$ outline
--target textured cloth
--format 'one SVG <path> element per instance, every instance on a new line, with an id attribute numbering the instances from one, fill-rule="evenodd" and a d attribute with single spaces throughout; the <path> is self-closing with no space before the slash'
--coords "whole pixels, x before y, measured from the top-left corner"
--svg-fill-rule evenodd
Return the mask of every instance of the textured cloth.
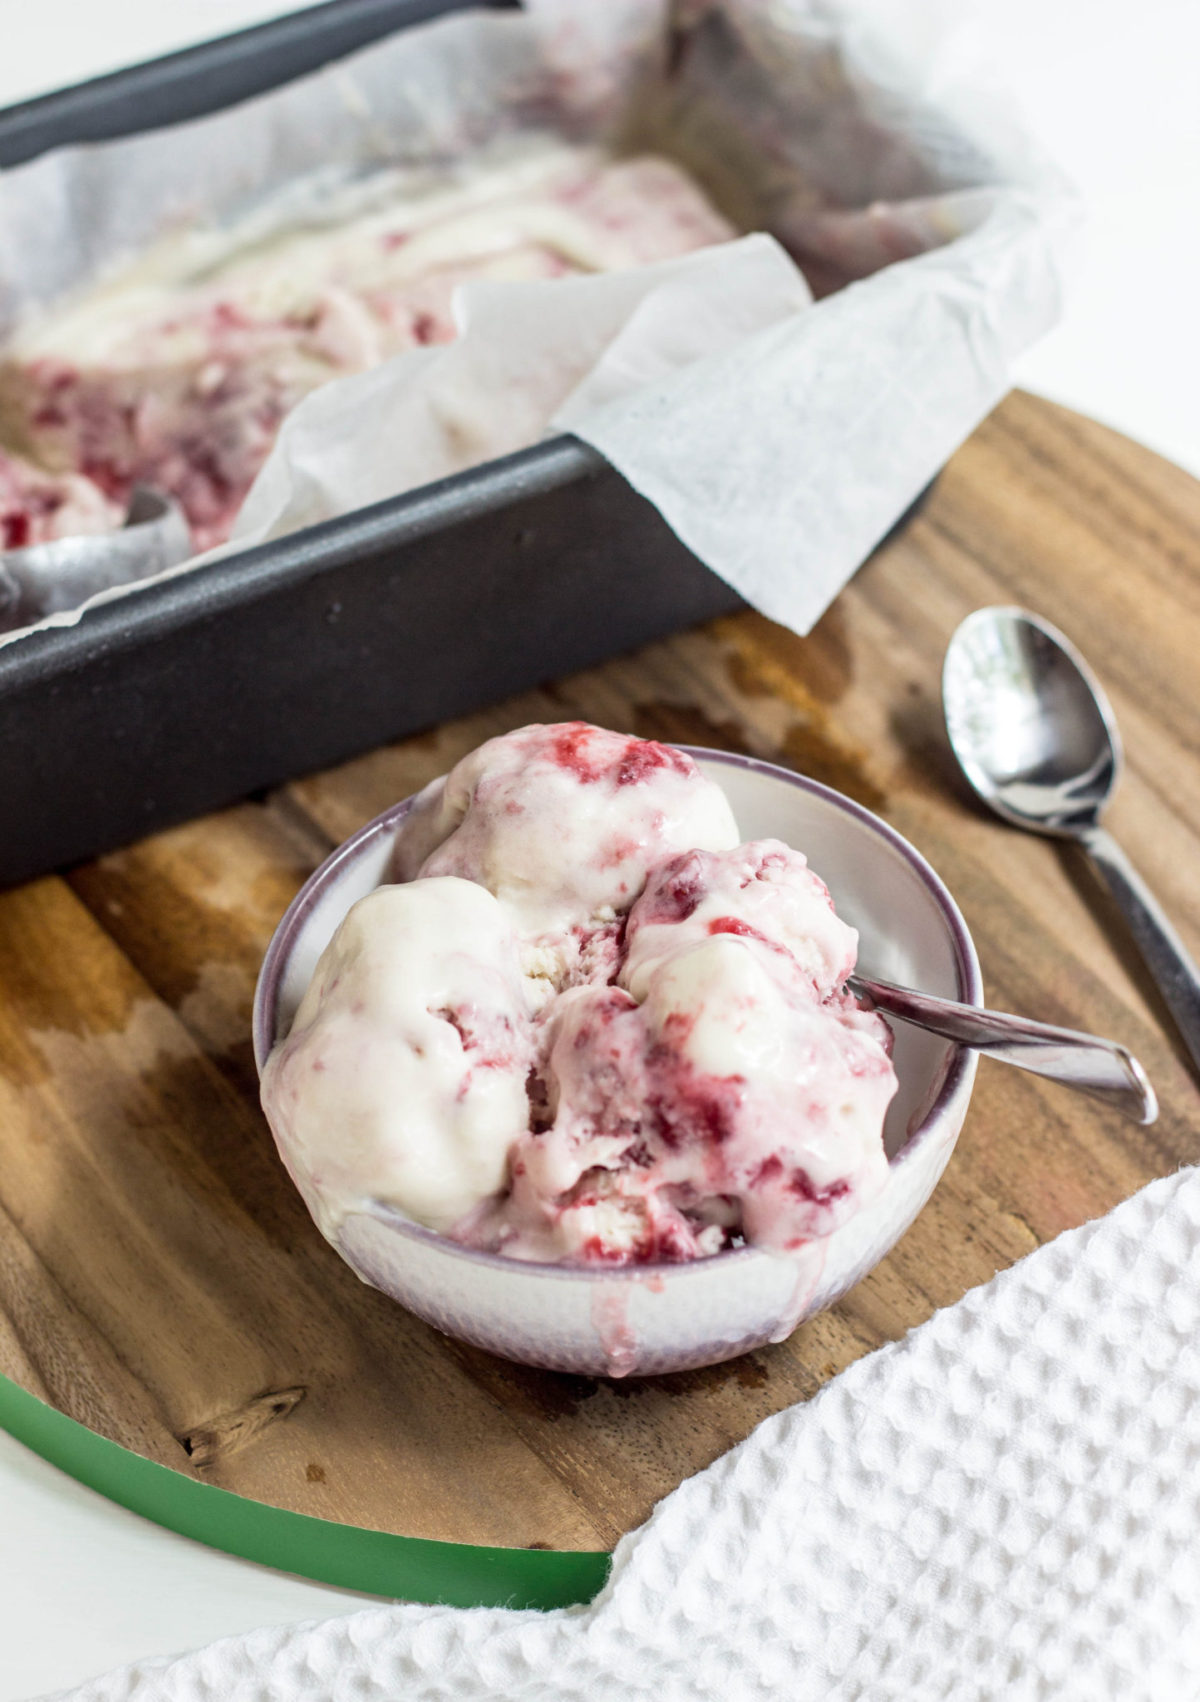
<path id="1" fill-rule="evenodd" d="M 565 1702 L 613 1698 L 902 1702 L 1194 1702 L 1200 1695 L 1200 1172 L 1188 1170 L 1153 1184 L 1104 1219 L 1063 1235 L 907 1336 L 849 1368 L 810 1401 L 765 1421 L 746 1442 L 677 1490 L 617 1549 L 610 1583 L 591 1606 L 552 1613 L 387 1607 L 312 1626 L 266 1630 L 175 1660 L 140 1664 L 72 1692 L 72 1702 Z"/>

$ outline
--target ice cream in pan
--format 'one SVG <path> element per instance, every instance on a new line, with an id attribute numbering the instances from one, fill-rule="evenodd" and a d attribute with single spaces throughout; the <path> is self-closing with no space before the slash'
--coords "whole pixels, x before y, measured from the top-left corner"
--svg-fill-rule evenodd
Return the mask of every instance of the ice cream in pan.
<path id="1" fill-rule="evenodd" d="M 614 159 L 591 149 L 545 142 L 438 174 L 395 173 L 358 188 L 353 211 L 336 199 L 265 239 L 259 225 L 175 236 L 70 302 L 51 308 L 24 326 L 0 359 L 0 443 L 36 463 L 43 476 L 72 478 L 72 507 L 90 531 L 107 507 L 115 528 L 136 484 L 174 495 L 188 517 L 197 550 L 222 542 L 289 409 L 325 381 L 424 345 L 448 342 L 456 335 L 451 300 L 458 284 L 480 278 L 534 279 L 617 269 L 676 256 L 732 237 L 734 232 L 682 170 L 660 157 Z M 33 488 L 27 516 L 10 503 L 9 529 L 35 542 L 43 496 Z"/>
<path id="2" fill-rule="evenodd" d="M 354 905 L 321 959 L 289 1033 L 274 1049 L 263 1075 L 263 1102 L 282 1154 L 322 1230 L 334 1240 L 343 1217 L 375 1199 L 464 1244 L 526 1260 L 593 1266 L 697 1259 L 742 1242 L 790 1252 L 828 1235 L 884 1186 L 883 1120 L 896 1086 L 886 1025 L 843 990 L 858 943 L 801 853 L 773 839 L 743 845 L 724 793 L 681 751 L 578 723 L 528 727 L 485 744 L 419 795 L 397 834 L 393 880 Z"/>

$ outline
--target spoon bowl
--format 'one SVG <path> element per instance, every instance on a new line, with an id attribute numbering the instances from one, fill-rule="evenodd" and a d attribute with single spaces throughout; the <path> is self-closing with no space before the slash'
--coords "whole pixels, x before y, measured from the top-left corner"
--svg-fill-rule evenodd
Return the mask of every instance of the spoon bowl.
<path id="1" fill-rule="evenodd" d="M 999 814 L 1016 825 L 1069 837 L 1096 820 L 1115 789 L 1124 760 L 1114 714 L 1102 687 L 1074 646 L 1052 626 L 1019 608 L 1001 607 L 978 609 L 959 626 L 948 647 L 943 670 L 943 695 L 948 731 L 956 757 L 975 792 Z"/>

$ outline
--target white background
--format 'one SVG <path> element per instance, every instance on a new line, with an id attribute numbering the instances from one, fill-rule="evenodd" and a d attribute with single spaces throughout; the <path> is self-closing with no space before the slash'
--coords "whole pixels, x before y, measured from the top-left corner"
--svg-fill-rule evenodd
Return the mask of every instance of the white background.
<path id="1" fill-rule="evenodd" d="M 1196 325 L 1200 247 L 1200 0 L 964 0 L 960 0 L 994 81 L 1007 84 L 1030 125 L 1084 191 L 1090 212 L 1085 264 L 1062 326 L 1026 357 L 1017 377 L 1025 386 L 1102 418 L 1200 474 L 1200 337 Z M 236 1561 L 159 1529 L 82 1488 L 0 1431 L 0 1702 L 14 1702 L 71 1684 L 139 1656 L 175 1652 L 254 1626 L 351 1611 L 362 1599 Z M 0 0 L 0 106 L 291 9 L 265 0 Z"/>

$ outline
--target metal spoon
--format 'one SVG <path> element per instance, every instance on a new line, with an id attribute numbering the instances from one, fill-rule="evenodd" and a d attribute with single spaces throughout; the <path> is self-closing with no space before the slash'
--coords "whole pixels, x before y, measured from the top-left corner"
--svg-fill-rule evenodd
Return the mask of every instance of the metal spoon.
<path id="1" fill-rule="evenodd" d="M 133 491 L 124 525 L 116 531 L 74 536 L 0 552 L 0 631 L 31 624 L 51 614 L 77 607 L 96 592 L 150 576 L 185 560 L 193 552 L 188 523 L 174 498 L 141 485 Z"/>
<path id="2" fill-rule="evenodd" d="M 943 701 L 951 745 L 973 790 L 1000 816 L 1022 828 L 1076 840 L 1089 854 L 1126 918 L 1147 966 L 1174 1017 L 1192 1059 L 1200 1068 L 1200 972 L 1154 896 L 1098 819 L 1118 781 L 1123 755 L 1113 713 L 1103 690 L 1075 648 L 1052 626 L 1020 608 L 993 607 L 977 610 L 960 625 L 948 646 L 943 673 Z"/>
<path id="3" fill-rule="evenodd" d="M 1154 1122 L 1158 1109 L 1156 1097 L 1142 1066 L 1125 1047 L 1109 1040 L 921 993 L 892 983 L 854 974 L 846 982 L 852 991 L 867 998 L 882 1011 L 986 1055 L 1072 1087 L 1115 1108 L 1142 1125 Z"/>

